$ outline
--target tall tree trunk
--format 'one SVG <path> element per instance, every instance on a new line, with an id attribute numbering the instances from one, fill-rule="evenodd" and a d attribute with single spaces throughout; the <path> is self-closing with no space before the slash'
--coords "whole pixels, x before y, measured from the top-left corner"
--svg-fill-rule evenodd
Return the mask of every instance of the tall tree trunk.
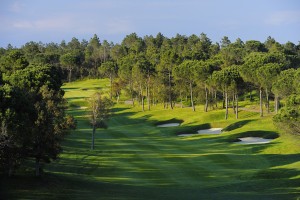
<path id="1" fill-rule="evenodd" d="M 224 110 L 225 106 L 225 99 L 226 99 L 225 95 L 226 97 L 225 90 L 224 88 L 223 95 L 223 106 L 222 106 Z"/>
<path id="2" fill-rule="evenodd" d="M 181 108 L 183 108 L 183 102 L 182 95 L 182 91 L 180 91 L 180 96 Z"/>
<path id="3" fill-rule="evenodd" d="M 80 70 L 80 78 L 82 81 L 83 77 L 83 67 L 81 65 Z"/>
<path id="4" fill-rule="evenodd" d="M 235 97 L 236 107 L 235 111 L 236 117 L 237 120 L 238 118 L 238 107 L 239 109 L 238 104 L 238 94 L 236 93 Z"/>
<path id="5" fill-rule="evenodd" d="M 132 101 L 132 105 L 134 108 L 134 100 L 133 91 L 132 80 L 129 81 L 130 89 L 131 97 Z"/>
<path id="6" fill-rule="evenodd" d="M 192 82 L 190 82 L 190 90 L 191 100 L 192 110 L 195 111 L 195 108 L 193 100 L 193 91 Z"/>
<path id="7" fill-rule="evenodd" d="M 208 90 L 206 86 L 205 87 L 205 107 L 204 111 L 207 112 L 208 110 Z"/>
<path id="8" fill-rule="evenodd" d="M 228 117 L 228 93 L 226 89 L 225 90 L 225 110 L 226 108 L 225 113 L 225 118 L 227 121 Z"/>
<path id="9" fill-rule="evenodd" d="M 147 98 L 148 110 L 150 111 L 151 104 L 150 97 L 149 86 L 147 86 Z"/>
<path id="10" fill-rule="evenodd" d="M 113 88 L 113 78 L 111 73 L 110 76 L 110 98 L 112 101 L 112 94 L 113 90 L 112 92 Z"/>
<path id="11" fill-rule="evenodd" d="M 147 86 L 147 97 L 148 109 L 150 112 L 150 105 L 151 107 L 150 102 L 150 75 L 148 75 Z"/>
<path id="12" fill-rule="evenodd" d="M 94 150 L 94 143 L 95 137 L 96 125 L 93 125 L 92 138 L 92 142 L 91 149 Z"/>
<path id="13" fill-rule="evenodd" d="M 236 112 L 235 109 L 235 92 L 233 92 L 232 101 L 232 105 L 234 113 Z"/>
<path id="14" fill-rule="evenodd" d="M 171 73 L 169 70 L 169 103 L 171 107 L 171 109 L 173 109 L 172 100 L 171 84 Z"/>
<path id="15" fill-rule="evenodd" d="M 217 90 L 215 90 L 214 93 L 215 93 L 214 96 L 216 108 L 218 108 L 217 94 Z"/>
<path id="16" fill-rule="evenodd" d="M 267 104 L 266 102 L 267 109 L 267 113 L 270 113 L 269 104 L 269 96 L 268 89 L 266 89 L 266 98 Z"/>
<path id="17" fill-rule="evenodd" d="M 262 89 L 260 86 L 260 92 L 259 90 L 260 94 L 260 117 L 263 117 L 263 107 L 262 94 Z"/>
<path id="18" fill-rule="evenodd" d="M 140 86 L 140 91 L 141 101 L 142 107 L 142 111 L 145 111 L 144 106 L 144 102 L 143 89 L 141 84 Z"/>
<path id="19" fill-rule="evenodd" d="M 117 92 L 117 105 L 119 102 L 120 96 L 120 92 Z"/>
<path id="20" fill-rule="evenodd" d="M 68 79 L 69 83 L 71 82 L 72 78 L 72 68 L 70 66 L 69 71 L 69 75 Z"/>
<path id="21" fill-rule="evenodd" d="M 208 95 L 210 99 L 209 103 L 211 111 L 212 110 L 214 110 L 214 104 L 213 100 L 214 98 L 214 94 L 213 89 L 210 89 L 209 91 L 209 95 Z"/>
<path id="22" fill-rule="evenodd" d="M 153 88 L 152 93 L 152 105 L 155 106 L 156 104 L 156 103 L 155 100 L 156 102 L 155 97 L 155 88 Z"/>
<path id="23" fill-rule="evenodd" d="M 275 103 L 274 101 L 275 105 L 275 113 L 277 114 L 278 113 L 279 105 L 279 98 L 277 94 L 275 94 L 275 100 L 274 98 Z"/>
<path id="24" fill-rule="evenodd" d="M 35 160 L 35 173 L 36 177 L 40 176 L 40 160 L 41 159 L 37 158 Z"/>

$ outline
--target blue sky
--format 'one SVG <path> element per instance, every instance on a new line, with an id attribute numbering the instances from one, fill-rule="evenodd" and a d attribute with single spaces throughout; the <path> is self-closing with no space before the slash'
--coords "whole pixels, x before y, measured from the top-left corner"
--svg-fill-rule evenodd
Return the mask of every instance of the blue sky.
<path id="1" fill-rule="evenodd" d="M 63 40 L 70 41 L 74 36 L 80 40 L 84 39 L 88 40 L 96 33 L 101 40 L 105 39 L 117 43 L 121 42 L 124 37 L 130 33 L 135 32 L 142 37 L 146 35 L 155 35 L 159 32 L 168 37 L 173 37 L 178 33 L 186 36 L 193 34 L 200 35 L 203 31 L 214 42 L 219 42 L 223 36 L 228 36 L 231 41 L 241 38 L 243 41 L 250 40 L 257 40 L 264 42 L 268 36 L 271 36 L 281 43 L 285 43 L 289 40 L 297 45 L 300 40 L 300 0 L 0 0 L 0 47 L 5 47 L 10 43 L 14 46 L 19 47 L 27 42 L 32 41 L 47 43 L 52 42 L 60 43 Z"/>

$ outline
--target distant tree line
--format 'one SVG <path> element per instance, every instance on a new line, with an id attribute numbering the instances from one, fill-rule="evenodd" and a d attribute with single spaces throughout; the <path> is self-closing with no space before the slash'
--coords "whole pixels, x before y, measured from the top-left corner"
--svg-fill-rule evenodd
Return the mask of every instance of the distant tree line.
<path id="1" fill-rule="evenodd" d="M 253 101 L 253 91 L 257 91 L 260 107 L 260 116 L 272 109 L 278 114 L 273 118 L 276 125 L 293 133 L 300 133 L 299 117 L 300 93 L 300 44 L 289 42 L 281 44 L 271 37 L 267 38 L 265 42 L 250 40 L 244 42 L 239 38 L 232 43 L 226 36 L 221 39 L 220 43 L 214 43 L 204 34 L 187 36 L 178 34 L 170 39 L 159 33 L 155 36 L 140 37 L 133 33 L 124 38 L 120 44 L 114 44 L 105 40 L 101 42 L 96 34 L 88 41 L 74 38 L 68 43 L 63 40 L 60 44 L 52 43 L 45 44 L 34 42 L 28 42 L 20 48 L 15 48 L 10 45 L 6 48 L 0 48 L 0 85 L 1 111 L 0 154 L 6 155 L 0 157 L 0 162 L 5 164 L 4 168 L 10 170 L 20 162 L 16 159 L 11 165 L 7 159 L 14 157 L 4 153 L 6 149 L 15 148 L 25 149 L 26 155 L 36 158 L 37 162 L 41 159 L 45 161 L 55 158 L 60 149 L 54 150 L 54 154 L 46 154 L 47 159 L 40 155 L 46 153 L 39 146 L 41 130 L 46 134 L 59 130 L 59 134 L 54 134 L 53 145 L 58 139 L 68 125 L 64 126 L 66 118 L 63 112 L 63 93 L 60 87 L 63 81 L 70 81 L 86 78 L 101 78 L 106 77 L 110 79 L 110 99 L 114 99 L 118 102 L 121 95 L 131 99 L 132 105 L 139 104 L 143 111 L 161 102 L 167 108 L 189 106 L 195 111 L 195 105 L 202 104 L 205 112 L 219 107 L 218 102 L 223 102 L 222 106 L 225 110 L 225 118 L 228 119 L 228 109 L 232 107 L 238 119 L 239 100 L 246 96 Z M 18 158 L 24 155 L 18 155 L 19 151 L 13 149 L 9 152 Z M 42 120 L 53 120 L 52 127 L 42 126 L 47 123 Z M 270 108 L 270 101 L 274 101 L 274 107 Z M 281 100 L 286 103 L 282 106 Z"/>

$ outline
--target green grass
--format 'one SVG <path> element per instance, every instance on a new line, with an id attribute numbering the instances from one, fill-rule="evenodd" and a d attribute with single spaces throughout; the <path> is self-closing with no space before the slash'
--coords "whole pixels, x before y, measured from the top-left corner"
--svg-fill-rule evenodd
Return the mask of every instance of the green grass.
<path id="1" fill-rule="evenodd" d="M 1 187 L 2 199 L 168 199 L 300 199 L 300 141 L 299 137 L 282 133 L 275 128 L 272 122 L 272 115 L 260 118 L 258 113 L 254 112 L 240 111 L 240 119 L 236 121 L 232 109 L 228 120 L 224 120 L 224 110 L 217 110 L 204 113 L 203 106 L 196 107 L 196 112 L 192 112 L 191 108 L 177 108 L 173 110 L 164 110 L 162 105 L 153 106 L 150 111 L 141 112 L 141 107 L 137 106 L 133 108 L 128 105 L 116 105 L 113 109 L 114 113 L 110 121 L 108 129 L 98 129 L 96 135 L 96 145 L 94 151 L 90 150 L 91 138 L 91 128 L 88 122 L 86 109 L 80 109 L 71 105 L 85 106 L 85 98 L 89 96 L 99 88 L 107 88 L 109 80 L 85 80 L 64 85 L 70 108 L 69 113 L 74 115 L 78 121 L 78 129 L 68 136 L 63 144 L 64 150 L 59 159 L 50 164 L 45 166 L 45 175 L 41 178 L 34 178 L 30 168 L 25 169 L 13 178 L 2 178 Z M 242 145 L 231 142 L 241 136 L 259 136 L 267 138 L 276 138 L 270 144 L 256 145 Z M 195 132 L 200 128 L 220 127 L 226 130 L 220 135 L 197 135 L 189 137 L 177 137 L 178 133 Z M 155 126 L 164 122 L 174 122 L 182 121 L 181 127 L 161 128 Z"/>

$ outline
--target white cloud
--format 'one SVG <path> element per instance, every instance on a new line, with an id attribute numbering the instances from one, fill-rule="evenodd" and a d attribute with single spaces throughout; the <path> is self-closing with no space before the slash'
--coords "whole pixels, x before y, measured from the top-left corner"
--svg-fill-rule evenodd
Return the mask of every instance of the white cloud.
<path id="1" fill-rule="evenodd" d="M 300 11 L 283 11 L 279 12 L 273 13 L 272 14 L 268 16 L 265 20 L 265 22 L 267 25 L 278 26 L 282 25 L 291 24 L 300 23 Z"/>

